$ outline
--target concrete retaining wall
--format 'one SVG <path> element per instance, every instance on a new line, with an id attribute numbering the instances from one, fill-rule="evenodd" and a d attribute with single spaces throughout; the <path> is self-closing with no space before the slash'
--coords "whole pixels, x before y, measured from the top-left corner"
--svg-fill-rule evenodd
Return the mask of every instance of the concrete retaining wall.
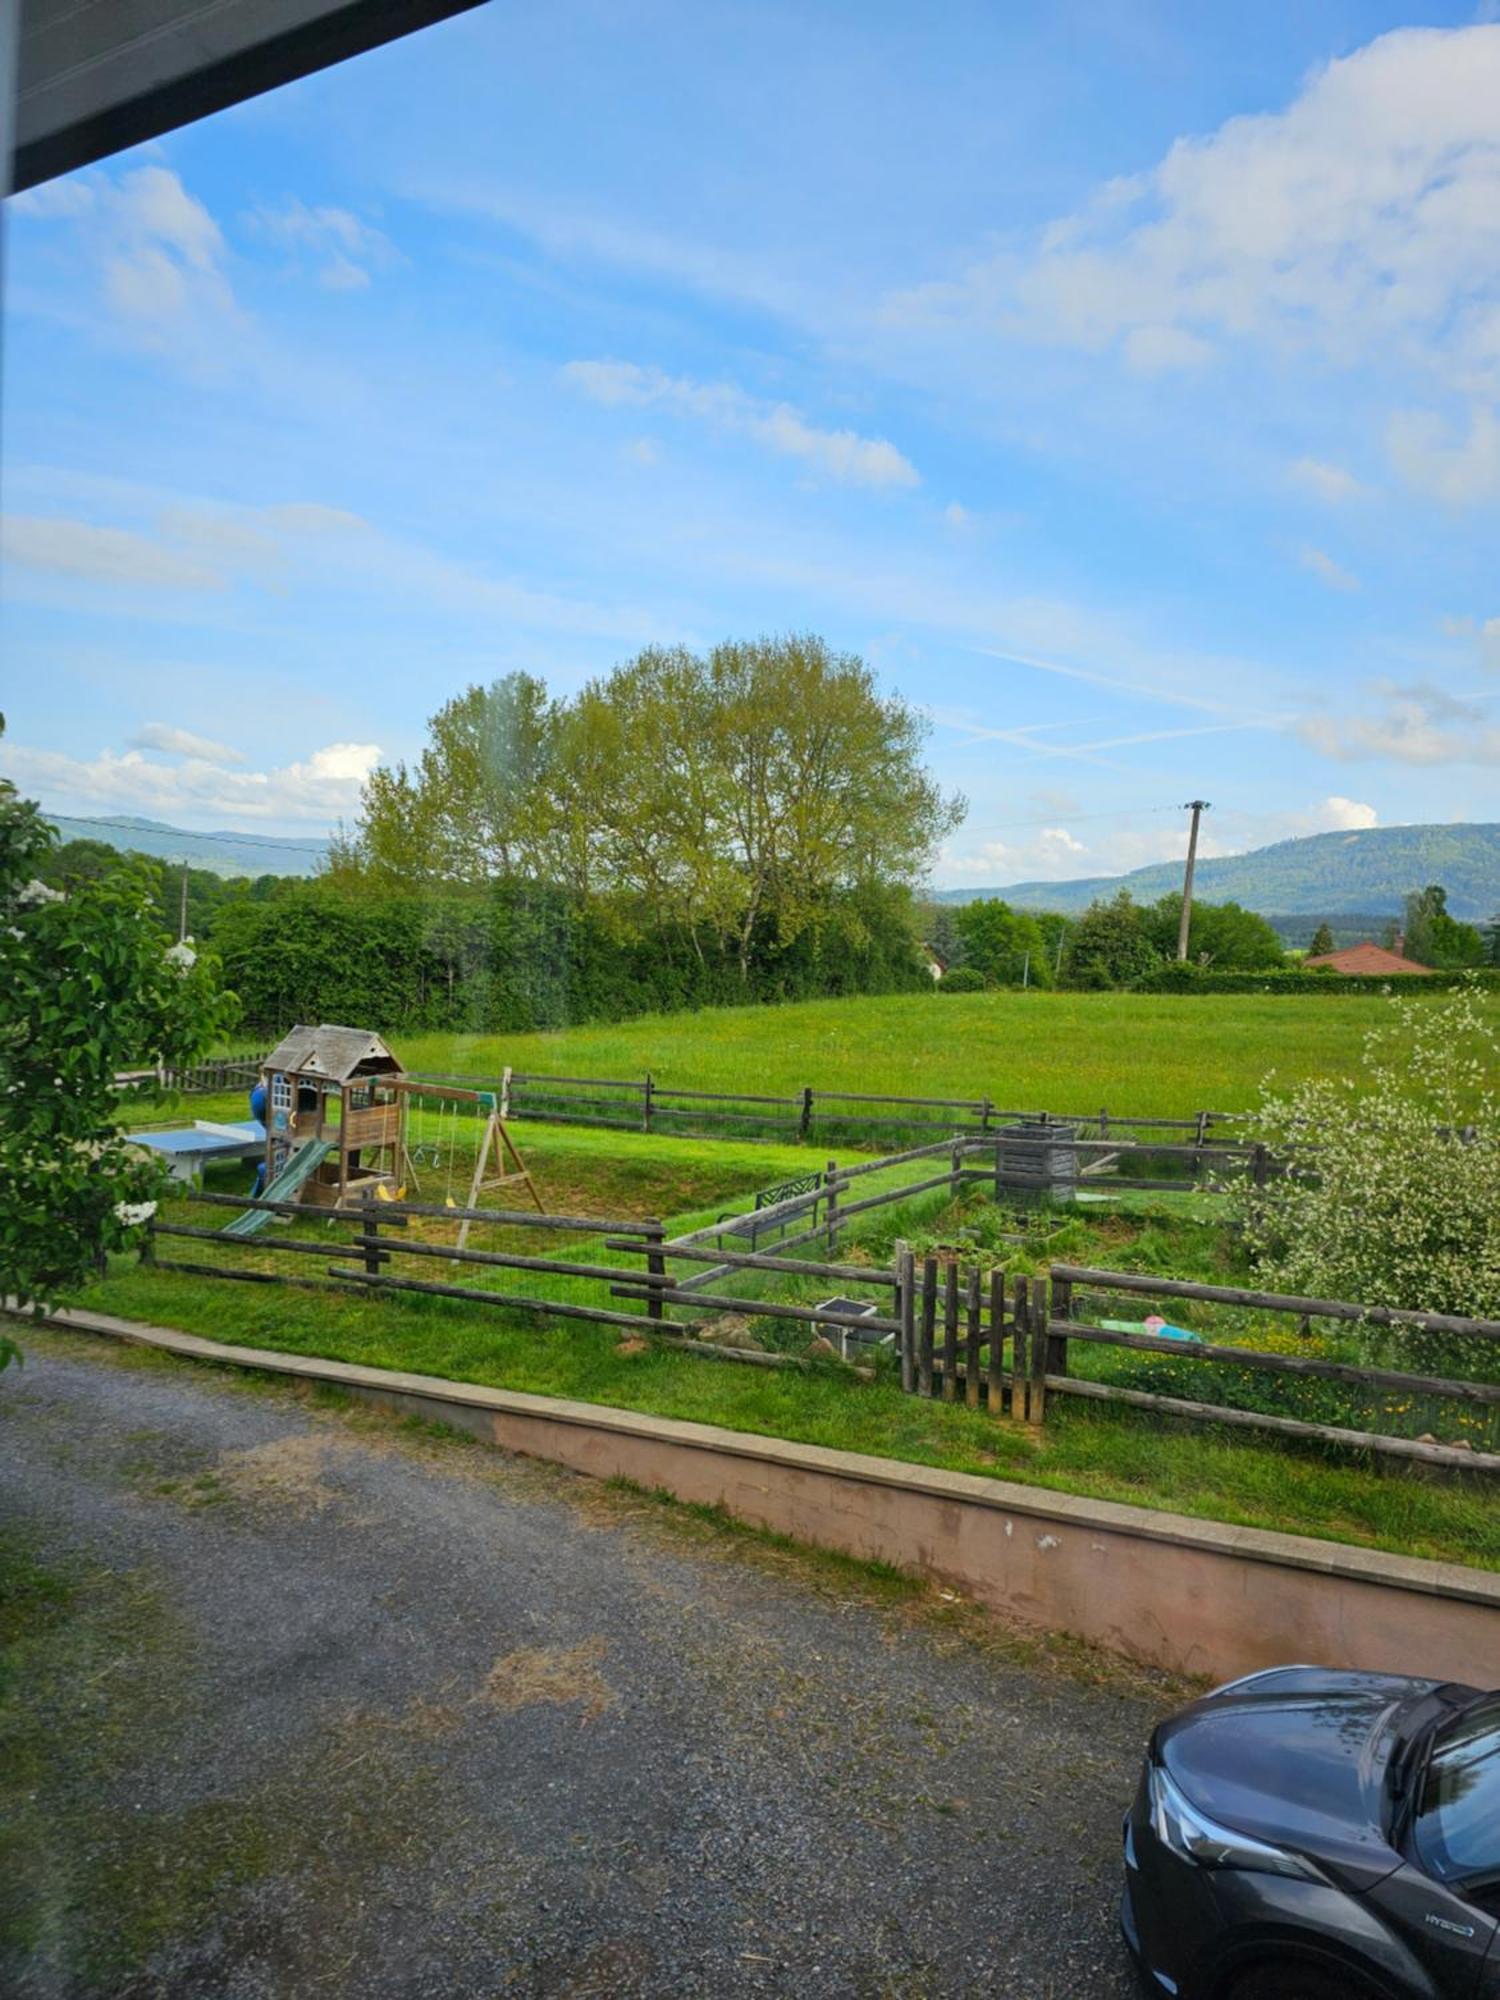
<path id="1" fill-rule="evenodd" d="M 219 1343 L 93 1313 L 59 1313 L 59 1323 L 191 1357 L 332 1383 L 372 1403 L 458 1426 L 492 1443 L 597 1477 L 620 1477 L 692 1502 L 720 1504 L 740 1518 L 821 1546 L 939 1577 L 1015 1620 L 1077 1636 L 1174 1671 L 1222 1678 L 1290 1660 L 1420 1674 L 1491 1686 L 1500 1684 L 1500 1578 L 1493 1573 L 1087 1499 L 956 1473 L 609 1408 Z"/>

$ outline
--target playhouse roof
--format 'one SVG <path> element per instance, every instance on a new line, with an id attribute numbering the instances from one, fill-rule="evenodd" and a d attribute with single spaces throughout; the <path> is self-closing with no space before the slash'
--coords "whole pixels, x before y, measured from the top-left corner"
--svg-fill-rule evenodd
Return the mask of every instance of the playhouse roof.
<path id="1" fill-rule="evenodd" d="M 297 1025 L 265 1059 L 265 1069 L 314 1076 L 342 1082 L 360 1074 L 399 1072 L 403 1067 L 382 1038 L 362 1029 L 324 1024 L 316 1026 Z"/>

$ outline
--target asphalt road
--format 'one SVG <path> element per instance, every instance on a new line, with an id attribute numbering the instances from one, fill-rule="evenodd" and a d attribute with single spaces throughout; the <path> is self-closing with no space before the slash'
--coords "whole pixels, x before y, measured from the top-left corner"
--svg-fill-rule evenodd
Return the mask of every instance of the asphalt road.
<path id="1" fill-rule="evenodd" d="M 13 1851 L 0 1876 L 11 1946 L 0 1988 L 22 2000 L 91 1995 L 286 1996 L 985 1995 L 1107 2000 L 1134 1992 L 1114 1928 L 1120 1820 L 1148 1728 L 1175 1691 L 1038 1657 L 975 1611 L 561 1472 L 237 1379 L 49 1334 L 0 1383 L 0 1521 L 65 1589 L 42 1588 L 11 1694 Z"/>

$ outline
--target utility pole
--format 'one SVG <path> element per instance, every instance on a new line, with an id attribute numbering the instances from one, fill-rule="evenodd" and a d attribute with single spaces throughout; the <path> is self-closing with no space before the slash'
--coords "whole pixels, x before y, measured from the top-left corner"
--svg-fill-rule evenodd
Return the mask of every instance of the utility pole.
<path id="1" fill-rule="evenodd" d="M 1186 803 L 1183 809 L 1190 810 L 1192 815 L 1186 863 L 1178 939 L 1177 961 L 1187 961 L 1194 874 L 1201 813 L 1209 808 L 1209 802 L 1198 799 Z"/>

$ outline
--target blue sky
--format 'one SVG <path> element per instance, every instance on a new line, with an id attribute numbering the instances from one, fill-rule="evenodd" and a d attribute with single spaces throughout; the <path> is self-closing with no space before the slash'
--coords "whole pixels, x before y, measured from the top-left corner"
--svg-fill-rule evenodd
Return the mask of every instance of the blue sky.
<path id="1" fill-rule="evenodd" d="M 297 835 L 351 814 L 369 762 L 414 754 L 428 713 L 465 684 L 523 666 L 566 691 L 645 644 L 814 628 L 932 714 L 931 764 L 972 802 L 934 877 L 952 884 L 1113 872 L 1181 851 L 1184 798 L 1209 797 L 1208 853 L 1330 828 L 1500 816 L 1500 29 L 1492 7 L 1056 5 L 1000 10 L 954 3 L 933 13 L 892 6 L 493 5 L 8 203 L 1 767 L 56 810 Z"/>

